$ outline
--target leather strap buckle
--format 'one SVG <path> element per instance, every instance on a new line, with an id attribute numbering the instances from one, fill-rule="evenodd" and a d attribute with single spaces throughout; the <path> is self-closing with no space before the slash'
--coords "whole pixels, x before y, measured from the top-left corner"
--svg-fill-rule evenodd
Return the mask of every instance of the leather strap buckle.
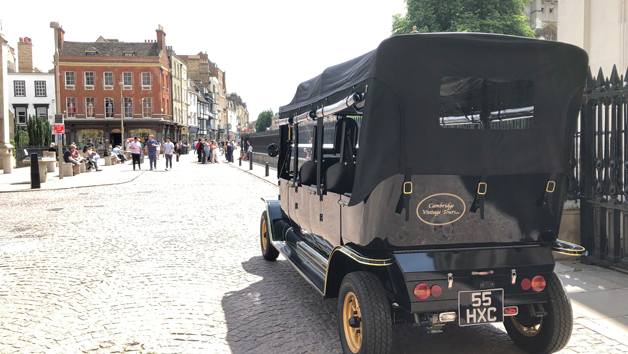
<path id="1" fill-rule="evenodd" d="M 549 193 L 553 193 L 555 191 L 556 183 L 555 181 L 548 181 L 546 188 L 546 192 Z"/>
<path id="2" fill-rule="evenodd" d="M 403 193 L 406 194 L 412 194 L 413 190 L 412 182 L 408 181 L 403 183 Z M 409 190 L 408 188 L 409 186 Z"/>
<path id="3" fill-rule="evenodd" d="M 477 194 L 480 195 L 485 195 L 487 191 L 487 183 L 483 182 L 480 182 L 478 185 Z"/>

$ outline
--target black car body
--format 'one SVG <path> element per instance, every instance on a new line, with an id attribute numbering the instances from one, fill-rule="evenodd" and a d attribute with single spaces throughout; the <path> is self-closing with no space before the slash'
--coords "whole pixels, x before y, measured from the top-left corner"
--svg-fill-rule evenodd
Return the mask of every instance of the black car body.
<path id="1" fill-rule="evenodd" d="M 339 330 L 344 351 L 350 353 L 376 353 L 390 350 L 373 344 L 390 341 L 390 337 L 375 337 L 374 323 L 366 323 L 367 289 L 373 288 L 388 309 L 376 315 L 392 323 L 410 322 L 436 333 L 449 321 L 467 325 L 504 321 L 515 343 L 532 352 L 554 352 L 567 342 L 554 340 L 557 322 L 571 333 L 571 307 L 567 317 L 554 315 L 558 306 L 567 312 L 563 287 L 555 275 L 552 248 L 577 255 L 583 250 L 557 240 L 568 179 L 568 158 L 579 112 L 588 59 L 584 50 L 562 43 L 499 35 L 459 33 L 400 35 L 383 41 L 375 51 L 325 70 L 321 75 L 300 84 L 292 103 L 280 108 L 280 144 L 269 147 L 269 154 L 278 156 L 279 199 L 267 199 L 261 227 L 262 250 L 266 259 L 275 259 L 279 250 L 324 297 L 339 297 Z M 346 306 L 362 303 L 351 312 Z M 312 159 L 303 159 L 303 149 Z"/>

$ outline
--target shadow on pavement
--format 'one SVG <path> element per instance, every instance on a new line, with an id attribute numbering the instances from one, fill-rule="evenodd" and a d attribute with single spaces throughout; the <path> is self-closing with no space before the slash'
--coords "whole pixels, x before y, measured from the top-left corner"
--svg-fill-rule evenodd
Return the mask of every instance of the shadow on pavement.
<path id="1" fill-rule="evenodd" d="M 340 345 L 336 319 L 337 299 L 323 299 L 297 272 L 282 256 L 277 262 L 268 262 L 258 255 L 241 264 L 244 271 L 263 278 L 241 290 L 226 294 L 221 301 L 227 324 L 227 341 L 233 354 L 256 353 L 342 353 Z M 524 353 L 511 342 L 502 327 L 484 326 L 461 328 L 457 326 L 447 326 L 442 334 L 426 334 L 422 330 L 411 325 L 395 325 L 393 329 L 394 353 L 447 353 L 451 352 L 466 353 L 501 353 L 505 354 Z"/>

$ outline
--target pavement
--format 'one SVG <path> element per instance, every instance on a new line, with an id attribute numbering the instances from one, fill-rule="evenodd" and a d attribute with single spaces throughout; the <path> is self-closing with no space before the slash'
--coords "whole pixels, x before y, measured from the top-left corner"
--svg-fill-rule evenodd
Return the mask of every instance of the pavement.
<path id="1" fill-rule="evenodd" d="M 75 176 L 59 179 L 59 169 L 55 167 L 55 172 L 51 172 L 47 173 L 46 182 L 41 183 L 41 189 L 31 189 L 31 167 L 15 168 L 8 174 L 0 173 L 0 193 L 5 192 L 48 190 L 112 185 L 130 182 L 146 171 L 144 170 L 133 171 L 131 163 L 119 164 L 108 166 L 104 166 L 104 160 L 100 160 L 99 168 L 103 170 L 84 173 Z M 148 159 L 146 158 L 142 168 L 148 169 Z"/>
<path id="2" fill-rule="evenodd" d="M 263 166 L 254 167 L 254 175 L 235 164 L 197 164 L 193 155 L 183 155 L 172 171 L 164 172 L 164 161 L 160 160 L 157 172 L 144 172 L 126 183 L 75 189 L 51 189 L 28 193 L 3 193 L 0 201 L 0 353 L 341 353 L 337 324 L 337 299 L 322 299 L 282 256 L 275 262 L 265 261 L 261 256 L 259 241 L 260 216 L 265 208 L 259 197 L 278 194 L 277 182 L 265 179 Z M 627 353 L 628 274 L 571 261 L 558 263 L 556 269 L 572 300 L 575 320 L 573 334 L 567 347 L 559 353 Z M 394 326 L 394 353 L 523 353 L 509 339 L 502 325 L 465 327 L 447 326 L 442 334 L 428 334 L 410 325 Z M 119 174 L 132 167 L 120 166 Z"/>

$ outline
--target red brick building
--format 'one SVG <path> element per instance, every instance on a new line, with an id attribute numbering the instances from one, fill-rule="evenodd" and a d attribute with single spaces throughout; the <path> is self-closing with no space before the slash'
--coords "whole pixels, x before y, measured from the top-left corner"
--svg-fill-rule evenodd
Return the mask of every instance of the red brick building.
<path id="1" fill-rule="evenodd" d="M 171 78 L 165 38 L 166 34 L 160 25 L 156 32 L 156 40 L 148 40 L 143 43 L 127 43 L 101 37 L 95 42 L 69 42 L 64 40 L 64 30 L 58 30 L 60 57 L 59 61 L 60 107 L 65 116 L 66 136 L 65 143 L 76 142 L 79 147 L 83 146 L 90 137 L 101 150 L 110 144 L 119 144 L 123 138 L 121 134 L 121 118 L 124 113 L 124 138 L 139 136 L 145 139 L 152 133 L 160 142 L 167 136 L 176 136 L 181 128 L 172 119 L 171 106 Z"/>

